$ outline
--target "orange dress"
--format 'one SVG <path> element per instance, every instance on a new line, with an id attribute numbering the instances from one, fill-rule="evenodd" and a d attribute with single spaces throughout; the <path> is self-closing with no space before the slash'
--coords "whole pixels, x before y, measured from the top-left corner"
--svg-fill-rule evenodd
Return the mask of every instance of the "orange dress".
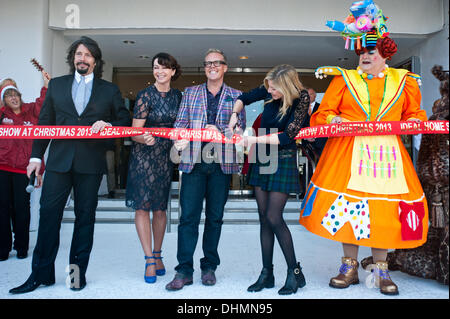
<path id="1" fill-rule="evenodd" d="M 428 210 L 425 196 L 411 160 L 399 136 L 390 138 L 398 140 L 398 149 L 402 160 L 404 180 L 407 186 L 407 192 L 396 194 L 371 193 L 348 188 L 352 173 L 352 157 L 356 155 L 354 148 L 355 137 L 339 137 L 329 138 L 316 168 L 303 203 L 300 215 L 300 223 L 313 233 L 326 238 L 340 242 L 382 249 L 409 248 L 420 246 L 426 241 L 428 228 Z M 384 96 L 385 78 L 377 78 L 366 81 L 370 99 L 370 105 L 365 111 L 357 102 L 349 88 L 347 79 L 340 75 L 336 75 L 329 86 L 317 111 L 311 116 L 311 126 L 326 124 L 330 115 L 338 115 L 349 121 L 375 121 Z M 396 101 L 382 117 L 380 121 L 403 121 L 413 118 L 427 120 L 425 111 L 420 109 L 421 94 L 416 79 L 406 75 L 406 80 Z M 413 219 L 401 213 L 403 208 L 423 205 L 422 214 L 412 214 Z M 378 179 L 383 175 L 388 189 L 391 182 L 391 172 L 386 170 L 389 164 L 385 163 L 384 172 L 374 170 Z M 391 162 L 397 154 L 386 154 Z M 379 156 L 382 154 L 370 150 L 372 157 Z M 363 166 L 364 175 L 366 170 L 369 177 L 369 169 Z M 408 231 L 414 234 L 410 237 Z"/>

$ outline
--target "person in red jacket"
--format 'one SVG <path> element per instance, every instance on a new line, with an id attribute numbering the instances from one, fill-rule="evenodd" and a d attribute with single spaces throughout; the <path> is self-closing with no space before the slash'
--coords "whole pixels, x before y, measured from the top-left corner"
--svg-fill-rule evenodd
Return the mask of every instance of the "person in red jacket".
<path id="1" fill-rule="evenodd" d="M 4 87 L 11 85 L 15 86 L 17 89 L 18 87 L 16 83 L 13 79 L 9 78 L 5 78 L 0 81 L 0 93 Z M 4 104 L 1 98 L 0 101 L 0 107 L 1 109 L 4 105 Z"/>
<path id="2" fill-rule="evenodd" d="M 0 262 L 8 259 L 12 246 L 17 252 L 17 258 L 22 259 L 27 257 L 29 245 L 30 207 L 30 194 L 25 190 L 28 183 L 28 179 L 26 173 L 26 168 L 28 164 L 31 152 L 32 144 L 32 140 L 26 139 L 22 140 L 16 139 L 0 139 Z M 22 125 L 29 126 L 38 124 L 39 114 L 44 101 L 50 76 L 43 70 L 44 86 L 41 90 L 40 96 L 35 102 L 29 103 L 23 103 L 20 93 L 16 86 L 10 85 L 5 86 L 0 90 L 1 100 L 4 105 L 0 110 L 0 125 Z M 12 240 L 12 230 L 14 233 L 14 244 Z"/>

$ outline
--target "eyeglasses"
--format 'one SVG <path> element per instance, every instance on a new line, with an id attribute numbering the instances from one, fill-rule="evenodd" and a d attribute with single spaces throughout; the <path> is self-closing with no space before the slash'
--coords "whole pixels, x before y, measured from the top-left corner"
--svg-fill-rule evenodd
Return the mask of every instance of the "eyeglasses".
<path id="1" fill-rule="evenodd" d="M 20 97 L 22 96 L 18 93 L 8 93 L 10 94 L 5 94 L 4 96 L 5 98 L 9 97 L 8 98 L 16 97 Z"/>
<path id="2" fill-rule="evenodd" d="M 204 67 L 209 67 L 209 68 L 213 66 L 215 67 L 219 67 L 221 65 L 226 65 L 226 62 L 225 61 L 217 60 L 215 61 L 204 61 L 203 63 Z"/>

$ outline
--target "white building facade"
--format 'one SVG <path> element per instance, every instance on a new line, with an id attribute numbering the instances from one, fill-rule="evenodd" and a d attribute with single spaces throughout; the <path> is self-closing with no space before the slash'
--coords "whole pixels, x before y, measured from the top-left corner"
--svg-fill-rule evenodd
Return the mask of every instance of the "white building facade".
<path id="1" fill-rule="evenodd" d="M 295 66 L 299 72 L 312 75 L 316 67 L 324 65 L 334 65 L 353 69 L 357 64 L 357 56 L 352 52 L 344 49 L 344 42 L 337 33 L 325 27 L 326 20 L 343 20 L 348 14 L 352 0 L 277 0 L 232 0 L 224 1 L 214 0 L 166 1 L 143 0 L 0 0 L 0 27 L 2 34 L 0 45 L 0 79 L 8 77 L 15 79 L 26 103 L 38 97 L 43 82 L 41 76 L 28 61 L 35 57 L 53 77 L 67 74 L 66 51 L 72 41 L 85 34 L 98 42 L 103 52 L 105 63 L 103 78 L 113 82 L 116 70 L 133 70 L 137 72 L 149 68 L 148 58 L 161 51 L 169 52 L 176 57 L 184 70 L 200 74 L 204 51 L 212 47 L 220 48 L 227 54 L 230 66 L 235 68 L 235 76 L 256 70 L 265 70 L 280 63 L 287 63 Z M 414 72 L 422 75 L 422 106 L 430 116 L 433 103 L 439 97 L 439 83 L 430 72 L 432 67 L 437 64 L 449 70 L 449 0 L 376 0 L 388 19 L 387 23 L 391 37 L 399 44 L 399 51 L 389 63 L 394 67 L 408 62 Z M 34 192 L 32 199 L 35 211 L 39 192 Z"/>
<path id="2" fill-rule="evenodd" d="M 0 0 L 0 23 L 4 39 L 0 42 L 0 78 L 11 77 L 17 81 L 26 102 L 38 96 L 42 81 L 39 73 L 34 71 L 28 60 L 35 57 L 53 77 L 68 73 L 68 68 L 65 59 L 68 45 L 81 35 L 87 35 L 98 41 L 103 51 L 106 64 L 104 78 L 112 81 L 113 69 L 119 67 L 139 67 L 137 57 L 171 49 L 177 52 L 181 66 L 194 68 L 200 65 L 204 48 L 219 47 L 226 51 L 237 51 L 238 44 L 230 42 L 229 38 L 241 39 L 250 38 L 257 39 L 245 48 L 253 54 L 247 62 L 253 67 L 269 67 L 282 63 L 288 63 L 300 68 L 312 70 L 321 65 L 337 65 L 350 68 L 357 64 L 352 52 L 344 52 L 344 45 L 337 32 L 330 31 L 325 25 L 326 20 L 342 20 L 347 16 L 351 1 L 317 0 L 313 1 L 299 0 L 249 0 L 245 1 L 193 0 L 189 1 L 167 0 L 162 2 L 151 0 Z M 413 57 L 419 64 L 414 71 L 423 76 L 423 107 L 430 116 L 433 102 L 439 97 L 438 82 L 430 72 L 433 65 L 440 64 L 448 71 L 449 65 L 449 2 L 445 0 L 378 0 L 377 3 L 389 18 L 387 24 L 392 38 L 399 42 L 399 52 L 389 64 L 395 65 Z M 123 49 L 123 39 L 137 39 L 135 47 Z M 347 62 L 340 62 L 335 59 L 339 55 L 347 56 Z M 210 39 L 202 48 L 194 47 L 200 42 Z M 150 46 L 152 50 L 144 49 L 140 52 L 138 46 Z M 296 43 L 300 43 L 304 46 L 297 50 Z M 288 38 L 284 43 L 276 40 Z M 315 60 L 311 58 L 321 56 Z M 121 53 L 115 56 L 116 51 Z"/>

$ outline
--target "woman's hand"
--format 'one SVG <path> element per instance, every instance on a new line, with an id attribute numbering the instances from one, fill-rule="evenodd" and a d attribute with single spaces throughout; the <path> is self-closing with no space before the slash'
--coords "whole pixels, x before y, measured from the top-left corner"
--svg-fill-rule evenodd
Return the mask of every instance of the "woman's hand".
<path id="1" fill-rule="evenodd" d="M 153 146 L 156 142 L 156 141 L 155 137 L 150 134 L 151 133 L 146 132 L 143 134 L 144 142 L 145 144 L 149 146 Z"/>
<path id="2" fill-rule="evenodd" d="M 243 146 L 248 148 L 246 149 L 250 149 L 252 145 L 257 143 L 257 137 L 253 136 L 242 136 L 242 139 L 236 144 L 239 146 Z"/>
<path id="3" fill-rule="evenodd" d="M 235 127 L 236 127 L 238 120 L 238 118 L 237 113 L 233 112 L 230 118 L 230 120 L 228 126 L 230 130 L 231 131 L 233 132 Z"/>
<path id="4" fill-rule="evenodd" d="M 230 119 L 228 126 L 231 132 L 234 132 L 234 130 L 238 122 L 238 113 L 239 113 L 243 110 L 244 106 L 244 103 L 239 99 L 237 99 L 234 104 L 232 110 L 233 113 L 231 114 Z"/>
<path id="5" fill-rule="evenodd" d="M 44 87 L 47 88 L 48 88 L 48 84 L 51 79 L 51 76 L 45 71 L 43 71 L 41 72 L 43 77 L 44 83 Z"/>

